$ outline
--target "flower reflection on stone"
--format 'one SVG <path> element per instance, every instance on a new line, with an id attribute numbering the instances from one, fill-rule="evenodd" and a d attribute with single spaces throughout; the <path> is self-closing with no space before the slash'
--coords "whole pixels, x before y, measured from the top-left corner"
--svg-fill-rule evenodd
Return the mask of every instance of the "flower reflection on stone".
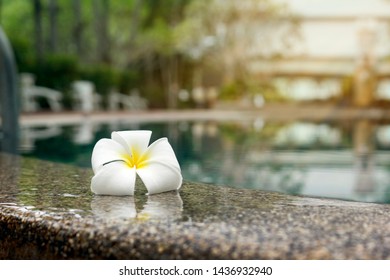
<path id="1" fill-rule="evenodd" d="M 161 220 L 178 220 L 182 218 L 183 204 L 182 200 L 178 192 L 169 192 L 157 194 L 152 196 L 148 196 L 146 202 L 142 199 L 141 205 L 136 205 L 134 197 L 97 196 L 94 197 L 91 203 L 91 208 L 94 215 L 98 218 L 105 220 L 112 220 L 116 221 L 120 219 L 134 219 L 138 221 Z"/>

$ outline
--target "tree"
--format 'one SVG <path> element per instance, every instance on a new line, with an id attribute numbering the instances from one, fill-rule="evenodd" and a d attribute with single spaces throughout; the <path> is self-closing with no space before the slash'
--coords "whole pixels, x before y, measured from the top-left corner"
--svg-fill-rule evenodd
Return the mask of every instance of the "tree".
<path id="1" fill-rule="evenodd" d="M 34 21 L 35 35 L 34 33 L 35 44 L 36 58 L 39 62 L 42 58 L 44 50 L 43 42 L 43 38 L 42 17 L 42 4 L 41 0 L 35 0 L 33 1 Z"/>
<path id="2" fill-rule="evenodd" d="M 221 69 L 224 73 L 224 80 L 227 82 L 248 74 L 248 61 L 255 56 L 260 56 L 269 55 L 270 50 L 275 52 L 275 44 L 280 44 L 282 38 L 290 38 L 291 31 L 294 26 L 291 21 L 286 20 L 287 11 L 283 5 L 277 4 L 273 1 L 269 0 L 246 0 L 242 1 L 226 0 L 199 0 L 191 2 L 186 11 L 186 15 L 185 19 L 177 30 L 178 36 L 182 38 L 178 47 L 181 51 L 196 61 L 201 61 L 206 62 L 211 60 L 212 64 L 216 62 L 222 65 Z"/>
<path id="3" fill-rule="evenodd" d="M 129 40 L 130 46 L 134 46 L 134 42 L 138 33 L 140 17 L 141 7 L 142 0 L 135 0 L 135 1 L 132 13 L 132 19 L 130 27 L 130 33 Z"/>
<path id="4" fill-rule="evenodd" d="M 72 38 L 75 45 L 76 53 L 80 58 L 83 54 L 83 44 L 82 40 L 83 34 L 82 10 L 81 9 L 80 0 L 73 0 L 72 3 L 72 8 L 74 16 L 73 26 L 72 33 Z"/>
<path id="5" fill-rule="evenodd" d="M 49 32 L 50 36 L 49 41 L 49 50 L 53 53 L 57 52 L 56 51 L 57 44 L 58 38 L 57 21 L 58 7 L 57 0 L 50 0 L 49 5 Z"/>
<path id="6" fill-rule="evenodd" d="M 141 62 L 141 66 L 144 72 L 149 84 L 155 84 L 157 80 L 161 84 L 160 88 L 164 91 L 164 101 L 169 109 L 176 107 L 176 96 L 181 86 L 183 86 L 183 78 L 178 74 L 182 72 L 184 64 L 181 56 L 176 46 L 178 38 L 175 35 L 175 30 L 179 24 L 183 19 L 185 9 L 192 1 L 178 0 L 157 1 L 149 0 L 144 2 L 144 16 L 141 25 L 141 31 L 137 37 L 136 44 L 136 51 L 137 55 L 136 60 Z M 155 73 L 158 73 L 158 77 L 156 77 Z"/>
<path id="7" fill-rule="evenodd" d="M 109 64 L 111 62 L 110 47 L 109 24 L 109 17 L 110 11 L 109 0 L 93 0 L 94 19 L 96 36 L 97 40 L 96 44 L 97 52 L 97 57 L 99 61 Z"/>
<path id="8" fill-rule="evenodd" d="M 34 0 L 30 2 L 23 0 L 0 0 L 2 4 L 2 19 L 4 28 L 11 38 L 26 42 L 23 46 L 23 50 L 34 50 L 36 58 L 41 59 L 53 51 L 63 57 L 78 56 L 75 60 L 83 66 L 88 65 L 89 69 L 96 70 L 98 64 L 105 64 L 116 69 L 124 70 L 138 75 L 137 85 L 143 94 L 154 100 L 153 104 L 160 106 L 176 107 L 176 97 L 179 89 L 207 84 L 206 78 L 219 86 L 221 80 L 230 81 L 241 77 L 245 78 L 249 70 L 248 63 L 255 55 L 264 56 L 280 38 L 290 38 L 289 34 L 291 23 L 287 20 L 281 20 L 279 16 L 284 14 L 284 8 L 270 0 L 245 0 L 241 1 L 227 0 L 123 0 L 119 1 L 101 0 L 82 1 L 78 0 Z M 19 23 L 23 20 L 30 23 L 21 27 Z M 88 67 L 80 67 L 83 71 Z"/>

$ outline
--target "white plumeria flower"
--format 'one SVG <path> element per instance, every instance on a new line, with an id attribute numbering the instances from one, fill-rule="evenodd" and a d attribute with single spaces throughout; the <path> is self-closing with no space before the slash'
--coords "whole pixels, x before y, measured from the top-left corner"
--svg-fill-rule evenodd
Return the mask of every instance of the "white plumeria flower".
<path id="1" fill-rule="evenodd" d="M 91 189 L 95 194 L 108 195 L 133 195 L 135 187 L 136 174 L 140 177 L 147 189 L 149 194 L 159 193 L 179 189 L 182 183 L 182 177 L 180 167 L 173 150 L 167 139 L 168 138 L 160 138 L 148 146 L 152 131 L 134 130 L 136 131 L 124 131 L 112 132 L 111 139 L 104 138 L 98 141 L 93 149 L 91 162 L 94 173 L 95 174 L 91 181 Z"/>

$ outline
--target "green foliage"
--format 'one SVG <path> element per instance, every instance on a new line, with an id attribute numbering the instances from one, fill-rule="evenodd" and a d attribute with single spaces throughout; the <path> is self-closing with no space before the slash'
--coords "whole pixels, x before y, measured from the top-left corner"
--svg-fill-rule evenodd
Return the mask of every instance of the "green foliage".
<path id="1" fill-rule="evenodd" d="M 229 83 L 222 86 L 220 93 L 220 98 L 223 100 L 237 100 L 244 96 L 248 96 L 252 97 L 256 95 L 261 94 L 266 101 L 267 102 L 285 102 L 287 99 L 269 82 L 271 81 L 255 81 L 248 78 L 244 78 L 242 79 L 237 79 Z"/>
<path id="2" fill-rule="evenodd" d="M 84 67 L 80 70 L 79 78 L 83 80 L 87 80 L 92 82 L 95 86 L 98 93 L 105 96 L 110 92 L 111 88 L 119 82 L 119 77 L 116 71 L 112 68 L 106 65 L 103 64 L 99 65 L 91 65 Z"/>
<path id="3" fill-rule="evenodd" d="M 241 95 L 254 93 L 255 89 L 247 82 L 247 57 L 242 50 L 258 42 L 258 37 L 252 34 L 266 35 L 268 23 L 281 12 L 281 8 L 271 0 L 247 0 L 245 5 L 238 1 L 178 0 L 123 0 L 119 1 L 97 0 L 87 0 L 78 2 L 65 0 L 55 0 L 57 9 L 51 9 L 50 0 L 41 0 L 42 8 L 40 16 L 42 41 L 35 40 L 34 2 L 25 0 L 2 0 L 1 23 L 12 42 L 20 72 L 31 72 L 37 76 L 37 84 L 50 87 L 64 92 L 69 91 L 70 83 L 77 79 L 89 80 L 95 84 L 97 92 L 105 98 L 112 87 L 125 94 L 136 87 L 149 99 L 151 105 L 156 107 L 175 106 L 171 99 L 167 98 L 169 89 L 173 87 L 189 88 L 196 84 L 219 87 L 226 78 L 231 78 L 235 81 L 222 87 L 222 99 L 238 99 Z M 106 2 L 107 23 L 99 17 L 99 8 Z M 102 30 L 108 30 L 107 40 L 99 40 Z M 218 65 L 217 71 L 210 71 L 210 65 Z M 226 58 L 229 58 L 230 68 L 226 66 Z M 37 64 L 36 56 L 42 55 Z M 103 52 L 109 58 L 104 60 Z M 39 46 L 39 52 L 34 49 Z M 107 46 L 101 42 L 107 42 Z"/>
<path id="4" fill-rule="evenodd" d="M 62 91 L 68 90 L 71 83 L 77 78 L 78 72 L 78 65 L 77 60 L 74 56 L 61 54 L 57 54 L 53 55 L 49 55 L 45 56 L 41 62 L 36 63 L 35 68 L 33 72 L 36 76 L 36 84 L 45 86 Z"/>
<path id="5" fill-rule="evenodd" d="M 261 93 L 266 102 L 280 102 L 282 103 L 287 101 L 288 99 L 287 97 L 283 95 L 283 93 L 278 90 L 272 83 L 272 81 L 268 81 L 266 82 L 260 83 L 256 88 L 256 92 L 254 93 Z"/>
<path id="6" fill-rule="evenodd" d="M 16 62 L 18 69 L 19 72 L 31 72 L 33 68 L 34 70 L 35 64 L 35 59 L 32 47 L 31 46 L 31 42 L 29 42 L 27 38 L 21 37 L 14 34 L 12 34 L 9 38 L 11 45 L 13 49 Z"/>
<path id="7" fill-rule="evenodd" d="M 240 81 L 233 81 L 230 83 L 223 85 L 220 92 L 220 98 L 224 100 L 236 100 L 240 97 L 242 96 L 245 91 L 245 85 Z"/>
<path id="8" fill-rule="evenodd" d="M 138 87 L 139 76 L 137 72 L 135 70 L 129 69 L 125 69 L 127 70 L 123 70 L 119 71 L 118 69 L 118 76 L 119 74 L 118 81 L 118 88 L 119 92 L 123 93 L 127 93 L 131 91 L 131 89 Z"/>
<path id="9" fill-rule="evenodd" d="M 131 70 L 119 70 L 112 67 L 104 64 L 98 65 L 90 65 L 81 67 L 77 77 L 82 80 L 87 80 L 92 82 L 95 86 L 96 92 L 103 97 L 103 102 L 107 102 L 107 97 L 111 90 L 116 90 L 123 93 L 127 94 L 133 88 L 137 86 L 138 76 L 135 71 Z"/>
<path id="10" fill-rule="evenodd" d="M 145 97 L 146 97 L 149 103 L 149 107 L 152 108 L 163 108 L 167 106 L 167 103 L 165 97 L 162 93 L 162 91 L 161 87 L 157 84 L 148 84 L 142 89 L 145 93 Z"/>
<path id="11" fill-rule="evenodd" d="M 139 47 L 143 46 L 147 46 L 146 50 L 150 50 L 156 53 L 160 53 L 162 55 L 167 55 L 171 54 L 174 50 L 174 42 L 171 29 L 169 25 L 161 19 L 155 21 L 152 27 L 148 28 L 143 32 L 142 36 L 140 36 L 138 41 Z"/>
<path id="12" fill-rule="evenodd" d="M 32 60 L 32 64 L 26 66 L 25 72 L 29 72 L 35 75 L 37 85 L 51 88 L 62 92 L 64 96 L 63 100 L 63 104 L 65 108 L 70 108 L 72 103 L 70 91 L 70 87 L 72 82 L 77 79 L 78 75 L 79 68 L 77 60 L 74 56 L 63 54 L 55 54 L 51 55 L 48 55 L 43 58 L 42 61 L 38 62 L 34 59 Z M 21 65 L 25 65 L 25 62 L 22 62 Z"/>
<path id="13" fill-rule="evenodd" d="M 1 24 L 7 34 L 11 38 L 17 36 L 21 38 L 25 38 L 27 40 L 32 40 L 33 39 L 31 35 L 33 32 L 33 24 L 29 24 L 30 22 L 32 23 L 33 15 L 31 11 L 32 7 L 32 1 L 20 0 L 1 0 Z"/>
<path id="14" fill-rule="evenodd" d="M 184 82 L 175 74 L 182 65 L 181 60 L 175 59 L 178 53 L 174 31 L 175 26 L 183 19 L 184 11 L 190 0 L 168 0 L 164 1 L 146 0 L 132 0 L 110 1 L 108 7 L 109 19 L 107 28 L 109 32 L 109 48 L 112 59 L 109 64 L 104 64 L 100 61 L 98 41 L 99 31 L 98 17 L 96 13 L 99 2 L 90 0 L 80 1 L 79 9 L 75 10 L 74 1 L 58 0 L 56 2 L 58 8 L 55 14 L 56 22 L 56 37 L 55 51 L 50 47 L 49 43 L 53 39 L 50 25 L 53 18 L 48 0 L 41 0 L 42 6 L 42 12 L 41 16 L 43 43 L 42 50 L 44 55 L 37 65 L 34 35 L 34 6 L 31 1 L 19 0 L 3 0 L 2 18 L 6 33 L 14 37 L 14 48 L 17 54 L 19 69 L 23 72 L 32 72 L 37 78 L 37 84 L 63 91 L 69 90 L 71 82 L 76 79 L 88 80 L 94 83 L 97 91 L 104 99 L 112 88 L 126 94 L 133 88 L 142 88 L 141 92 L 151 98 L 151 104 L 161 107 L 166 103 L 166 91 L 173 82 L 182 86 Z M 82 48 L 77 48 L 76 42 L 81 37 Z M 50 54 L 50 51 L 60 52 L 60 56 Z M 25 27 L 20 26 L 21 21 L 26 22 Z M 164 63 L 164 61 L 175 61 L 171 63 Z M 75 12 L 80 11 L 80 18 Z M 72 57 L 71 61 L 66 59 Z"/>

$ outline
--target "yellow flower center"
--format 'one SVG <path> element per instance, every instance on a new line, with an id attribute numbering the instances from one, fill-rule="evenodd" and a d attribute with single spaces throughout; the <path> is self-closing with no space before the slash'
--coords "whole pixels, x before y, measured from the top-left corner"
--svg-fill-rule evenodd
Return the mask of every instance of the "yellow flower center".
<path id="1" fill-rule="evenodd" d="M 130 168 L 134 168 L 139 169 L 144 167 L 147 165 L 147 161 L 149 158 L 149 156 L 147 152 L 143 154 L 140 153 L 139 150 L 140 149 L 132 148 L 132 154 L 128 154 L 121 156 L 124 158 L 123 159 Z"/>

